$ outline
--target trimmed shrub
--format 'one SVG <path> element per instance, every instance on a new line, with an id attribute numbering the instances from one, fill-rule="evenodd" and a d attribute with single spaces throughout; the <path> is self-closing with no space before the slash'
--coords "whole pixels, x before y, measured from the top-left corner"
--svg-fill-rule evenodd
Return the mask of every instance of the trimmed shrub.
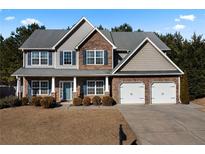
<path id="1" fill-rule="evenodd" d="M 6 97 L 2 99 L 0 99 L 0 109 L 6 108 L 9 107 L 21 106 L 22 105 L 21 100 L 17 99 L 19 98 L 15 96 L 9 96 L 7 97 Z"/>
<path id="2" fill-rule="evenodd" d="M 94 96 L 92 99 L 92 103 L 95 105 L 100 105 L 101 103 L 101 98 L 98 96 Z"/>
<path id="3" fill-rule="evenodd" d="M 83 99 L 82 103 L 84 106 L 88 106 L 91 105 L 91 98 L 87 96 L 86 95 Z"/>
<path id="4" fill-rule="evenodd" d="M 37 106 L 41 106 L 40 102 L 41 98 L 40 96 L 33 96 L 31 101 L 32 105 Z"/>
<path id="5" fill-rule="evenodd" d="M 40 103 L 43 108 L 51 108 L 53 103 L 53 99 L 54 100 L 52 96 L 45 96 L 47 97 L 43 97 L 40 99 Z"/>
<path id="6" fill-rule="evenodd" d="M 2 99 L 0 99 L 0 109 L 7 108 L 11 106 L 5 101 L 7 99 L 4 98 Z"/>
<path id="7" fill-rule="evenodd" d="M 185 73 L 181 78 L 181 82 L 180 86 L 181 84 L 180 88 L 181 94 L 180 95 L 181 103 L 184 104 L 189 104 L 189 90 L 188 83 L 187 74 Z"/>
<path id="8" fill-rule="evenodd" d="M 73 104 L 74 106 L 78 106 L 82 105 L 82 99 L 78 97 L 77 97 L 73 99 Z"/>
<path id="9" fill-rule="evenodd" d="M 104 96 L 102 99 L 102 105 L 105 106 L 112 106 L 114 103 L 114 101 L 112 97 L 108 96 Z"/>
<path id="10" fill-rule="evenodd" d="M 28 105 L 29 103 L 29 98 L 27 97 L 22 97 L 21 102 L 22 100 L 22 105 Z"/>

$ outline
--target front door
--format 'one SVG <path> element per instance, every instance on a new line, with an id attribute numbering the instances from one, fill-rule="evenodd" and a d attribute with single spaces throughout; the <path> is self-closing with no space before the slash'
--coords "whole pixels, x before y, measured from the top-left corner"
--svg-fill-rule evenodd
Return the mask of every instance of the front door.
<path id="1" fill-rule="evenodd" d="M 72 87 L 71 82 L 63 82 L 63 100 L 71 100 L 72 96 Z"/>

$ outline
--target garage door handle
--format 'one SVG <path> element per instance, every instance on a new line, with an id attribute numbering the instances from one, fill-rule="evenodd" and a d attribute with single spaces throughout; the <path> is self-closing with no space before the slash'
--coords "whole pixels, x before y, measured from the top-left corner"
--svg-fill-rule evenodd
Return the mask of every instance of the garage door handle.
<path id="1" fill-rule="evenodd" d="M 175 99 L 175 97 L 171 97 L 171 99 Z"/>
<path id="2" fill-rule="evenodd" d="M 145 98 L 141 98 L 139 99 L 143 99 Z"/>

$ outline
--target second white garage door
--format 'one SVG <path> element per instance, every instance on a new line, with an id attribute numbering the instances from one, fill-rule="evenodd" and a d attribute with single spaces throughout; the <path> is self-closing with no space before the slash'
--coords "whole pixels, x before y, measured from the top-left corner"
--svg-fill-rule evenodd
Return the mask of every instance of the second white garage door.
<path id="1" fill-rule="evenodd" d="M 152 86 L 152 104 L 161 103 L 176 103 L 176 84 L 171 82 L 172 83 L 153 83 Z"/>
<path id="2" fill-rule="evenodd" d="M 120 88 L 121 104 L 144 104 L 145 102 L 145 87 L 144 83 L 125 83 L 121 84 Z"/>

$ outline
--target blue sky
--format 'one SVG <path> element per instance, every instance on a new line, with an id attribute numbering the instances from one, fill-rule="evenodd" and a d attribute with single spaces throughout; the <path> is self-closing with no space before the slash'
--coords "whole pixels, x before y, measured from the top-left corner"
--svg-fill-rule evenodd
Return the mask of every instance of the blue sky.
<path id="1" fill-rule="evenodd" d="M 205 10 L 0 10 L 0 32 L 4 37 L 8 37 L 12 31 L 15 31 L 16 27 L 28 24 L 28 23 L 37 22 L 42 25 L 44 25 L 49 29 L 64 29 L 68 27 L 66 26 L 71 26 L 79 20 L 83 16 L 84 16 L 96 26 L 100 25 L 100 24 L 109 29 L 112 27 L 117 26 L 126 22 L 132 26 L 135 30 L 139 28 L 145 31 L 153 31 L 165 34 L 166 33 L 173 33 L 179 31 L 185 38 L 190 39 L 190 38 L 194 31 L 198 34 L 204 34 L 205 38 Z"/>

